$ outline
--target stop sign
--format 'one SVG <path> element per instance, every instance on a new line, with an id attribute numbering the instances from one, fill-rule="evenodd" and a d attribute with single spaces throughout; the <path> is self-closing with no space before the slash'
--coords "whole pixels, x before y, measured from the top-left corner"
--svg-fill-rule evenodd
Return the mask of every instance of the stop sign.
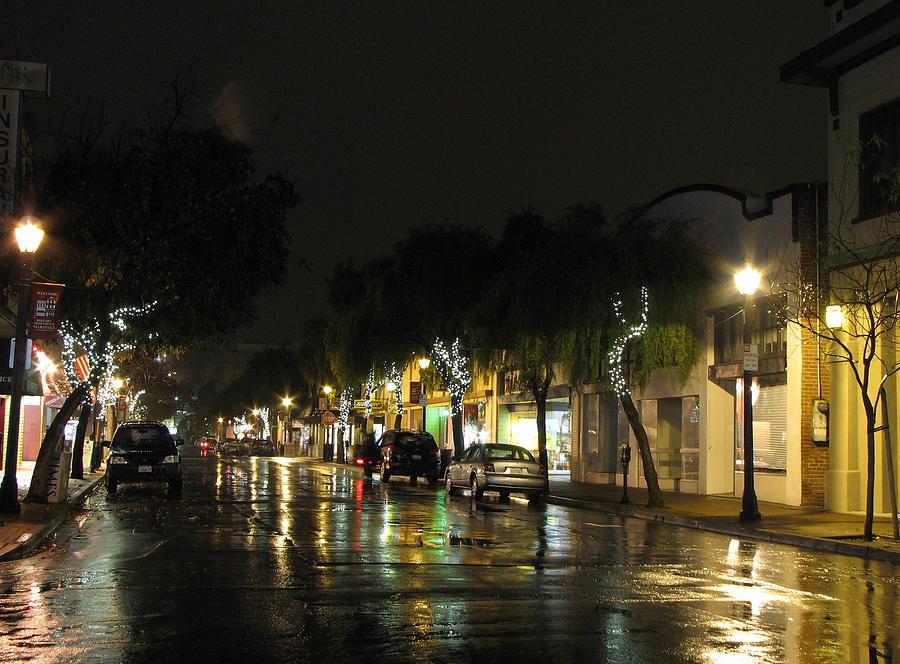
<path id="1" fill-rule="evenodd" d="M 327 411 L 322 414 L 321 419 L 323 425 L 328 426 L 332 426 L 336 421 L 336 417 L 331 411 Z"/>

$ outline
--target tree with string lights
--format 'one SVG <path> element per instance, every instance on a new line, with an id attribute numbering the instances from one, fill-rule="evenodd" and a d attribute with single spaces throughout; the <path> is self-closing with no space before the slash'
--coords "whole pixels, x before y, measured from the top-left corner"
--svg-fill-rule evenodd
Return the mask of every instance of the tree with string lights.
<path id="1" fill-rule="evenodd" d="M 286 212 L 298 202 L 291 183 L 279 174 L 257 175 L 250 146 L 231 140 L 215 127 L 199 128 L 192 114 L 192 98 L 177 81 L 157 108 L 148 109 L 140 126 L 112 125 L 97 117 L 84 116 L 76 129 L 60 128 L 54 154 L 36 158 L 33 208 L 43 210 L 49 242 L 36 267 L 47 278 L 68 285 L 60 304 L 60 318 L 96 339 L 81 346 L 102 367 L 110 346 L 122 339 L 135 357 L 177 352 L 221 339 L 246 319 L 260 290 L 283 279 L 287 255 Z M 128 320 L 126 330 L 114 330 L 116 311 L 144 309 L 150 302 L 157 305 Z M 75 386 L 69 398 L 83 400 L 86 387 Z"/>
<path id="2" fill-rule="evenodd" d="M 110 313 L 102 325 L 97 319 L 80 329 L 68 320 L 61 323 L 62 351 L 62 364 L 71 391 L 49 426 L 40 446 L 25 502 L 46 503 L 48 499 L 45 491 L 51 460 L 56 453 L 66 423 L 78 407 L 89 410 L 92 389 L 103 386 L 97 400 L 104 400 L 117 366 L 117 358 L 123 353 L 133 350 L 135 345 L 129 338 L 129 324 L 152 310 L 153 305 L 146 307 L 125 307 Z M 90 371 L 86 376 L 76 372 L 76 359 L 84 356 Z"/>

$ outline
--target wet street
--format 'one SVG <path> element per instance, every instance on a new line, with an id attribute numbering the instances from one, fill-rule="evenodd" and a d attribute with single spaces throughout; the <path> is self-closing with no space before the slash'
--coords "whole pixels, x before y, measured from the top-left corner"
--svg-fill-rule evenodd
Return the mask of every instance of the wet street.
<path id="1" fill-rule="evenodd" d="M 466 493 L 447 498 L 443 489 L 394 477 L 388 486 L 350 469 L 280 458 L 209 458 L 186 458 L 184 497 L 167 500 L 163 486 L 123 485 L 113 497 L 101 486 L 51 546 L 28 559 L 0 564 L 0 662 L 15 662 L 308 662 L 711 662 L 896 662 L 900 635 L 900 569 L 892 565 L 762 543 L 583 510 L 488 497 L 475 504 Z"/>

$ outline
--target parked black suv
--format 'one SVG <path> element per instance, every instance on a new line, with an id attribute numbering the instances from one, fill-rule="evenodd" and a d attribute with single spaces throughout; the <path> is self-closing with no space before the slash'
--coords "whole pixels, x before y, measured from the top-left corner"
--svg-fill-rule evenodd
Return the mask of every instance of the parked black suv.
<path id="1" fill-rule="evenodd" d="M 380 474 L 382 482 L 388 482 L 393 474 L 408 476 L 411 484 L 415 484 L 419 476 L 425 477 L 429 485 L 437 484 L 439 478 L 441 458 L 440 451 L 431 434 L 426 432 L 402 430 L 387 430 L 377 442 L 377 453 L 380 458 Z"/>
<path id="2" fill-rule="evenodd" d="M 107 491 L 111 494 L 115 493 L 119 483 L 148 482 L 167 482 L 170 495 L 179 495 L 183 486 L 181 456 L 173 438 L 166 426 L 159 422 L 142 421 L 140 422 L 126 422 L 118 426 L 111 443 L 106 441 L 102 444 L 109 447 L 105 480 Z"/>

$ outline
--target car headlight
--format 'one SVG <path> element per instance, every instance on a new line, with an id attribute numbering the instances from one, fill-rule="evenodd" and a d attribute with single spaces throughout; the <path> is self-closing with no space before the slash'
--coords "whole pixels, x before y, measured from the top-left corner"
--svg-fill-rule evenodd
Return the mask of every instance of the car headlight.
<path id="1" fill-rule="evenodd" d="M 113 455 L 108 458 L 107 462 L 110 464 L 127 464 L 128 460 L 125 457 Z"/>
<path id="2" fill-rule="evenodd" d="M 163 458 L 162 463 L 178 463 L 179 460 L 177 455 L 170 455 Z"/>

